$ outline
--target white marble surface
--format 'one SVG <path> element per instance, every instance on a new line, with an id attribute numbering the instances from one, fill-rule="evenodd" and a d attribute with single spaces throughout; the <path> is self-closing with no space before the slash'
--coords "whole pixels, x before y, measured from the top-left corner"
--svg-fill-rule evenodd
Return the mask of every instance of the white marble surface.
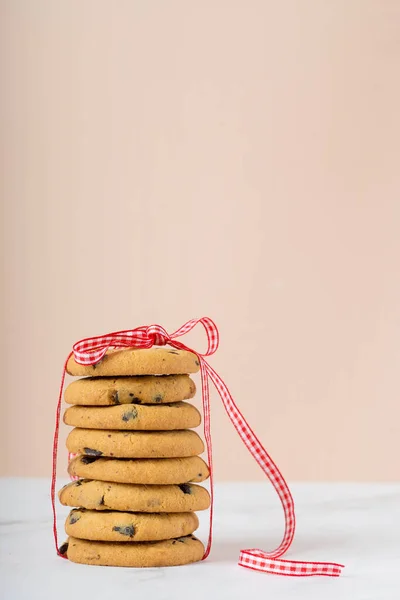
<path id="1" fill-rule="evenodd" d="M 184 567 L 148 569 L 130 569 L 77 565 L 57 557 L 53 547 L 49 498 L 49 481 L 41 479 L 2 479 L 0 499 L 0 598 L 6 600 L 80 600 L 118 600 L 123 598 L 161 600 L 247 599 L 250 595 L 254 598 L 336 600 L 398 600 L 400 596 L 400 484 L 296 484 L 291 486 L 296 501 L 298 528 L 294 544 L 286 557 L 302 560 L 331 560 L 347 565 L 341 578 L 290 578 L 254 572 L 237 566 L 239 548 L 258 547 L 268 550 L 276 546 L 282 535 L 283 519 L 281 507 L 269 483 L 218 484 L 216 491 L 214 542 L 212 553 L 207 561 Z M 201 528 L 198 533 L 200 539 L 206 540 L 207 513 L 201 513 Z M 67 509 L 59 507 L 60 539 L 64 539 L 61 525 Z M 58 488 L 65 482 L 59 481 Z"/>

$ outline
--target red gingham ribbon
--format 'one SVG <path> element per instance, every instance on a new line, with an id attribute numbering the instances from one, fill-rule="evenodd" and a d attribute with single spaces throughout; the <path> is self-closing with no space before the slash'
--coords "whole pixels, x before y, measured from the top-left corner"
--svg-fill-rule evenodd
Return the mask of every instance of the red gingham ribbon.
<path id="1" fill-rule="evenodd" d="M 282 541 L 278 548 L 270 552 L 257 549 L 245 549 L 240 551 L 238 564 L 249 569 L 289 576 L 311 576 L 318 575 L 338 577 L 344 565 L 335 563 L 290 561 L 281 559 L 292 543 L 295 531 L 295 516 L 293 499 L 287 483 L 272 459 L 256 436 L 236 405 L 226 385 L 215 371 L 207 362 L 204 357 L 212 354 L 217 350 L 219 342 L 219 334 L 215 323 L 208 317 L 189 321 L 172 334 L 168 334 L 164 328 L 158 325 L 144 326 L 131 330 L 126 330 L 92 338 L 87 338 L 76 343 L 65 364 L 62 377 L 56 415 L 56 423 L 53 450 L 53 467 L 51 491 L 53 514 L 53 529 L 57 553 L 62 556 L 58 548 L 55 501 L 56 465 L 61 404 L 67 363 L 72 353 L 77 363 L 84 365 L 92 365 L 101 361 L 109 348 L 149 348 L 168 344 L 174 348 L 187 350 L 197 355 L 200 364 L 204 418 L 204 429 L 210 473 L 210 493 L 211 497 L 209 535 L 207 546 L 203 559 L 209 555 L 212 542 L 213 505 L 213 481 L 212 448 L 210 429 L 209 380 L 213 383 L 220 396 L 228 416 L 246 447 L 271 482 L 281 501 L 285 518 L 285 529 Z M 207 352 L 202 354 L 188 347 L 176 339 L 188 333 L 199 323 L 204 327 L 208 342 Z"/>

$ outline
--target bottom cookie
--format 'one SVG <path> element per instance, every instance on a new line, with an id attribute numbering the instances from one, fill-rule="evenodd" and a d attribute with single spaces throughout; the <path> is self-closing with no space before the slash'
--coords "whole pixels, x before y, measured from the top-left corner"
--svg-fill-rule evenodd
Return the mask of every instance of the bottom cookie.
<path id="1" fill-rule="evenodd" d="M 67 542 L 60 548 L 60 552 L 66 554 L 68 559 L 76 563 L 107 566 L 136 567 L 150 567 L 175 566 L 187 564 L 201 560 L 204 554 L 204 546 L 194 535 L 164 541 L 120 543 L 116 542 L 97 542 L 78 539 L 70 536 Z"/>

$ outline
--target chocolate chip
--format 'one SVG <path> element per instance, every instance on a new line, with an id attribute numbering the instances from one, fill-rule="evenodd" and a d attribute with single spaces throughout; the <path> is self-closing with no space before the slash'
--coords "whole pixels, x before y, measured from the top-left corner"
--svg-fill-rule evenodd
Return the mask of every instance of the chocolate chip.
<path id="1" fill-rule="evenodd" d="M 96 461 L 99 457 L 93 456 L 82 456 L 81 459 L 81 463 L 86 464 L 90 464 Z"/>
<path id="2" fill-rule="evenodd" d="M 174 354 L 179 355 L 179 352 L 178 352 L 174 350 L 168 350 L 168 352 Z"/>
<path id="3" fill-rule="evenodd" d="M 119 394 L 117 390 L 115 390 L 112 392 L 111 399 L 114 405 L 115 404 L 120 404 L 119 399 Z"/>
<path id="4" fill-rule="evenodd" d="M 199 361 L 197 360 L 195 360 L 195 363 L 198 367 L 199 365 Z"/>
<path id="5" fill-rule="evenodd" d="M 77 480 L 75 483 L 76 486 L 78 486 L 82 485 L 83 481 L 81 480 Z"/>
<path id="6" fill-rule="evenodd" d="M 60 554 L 65 555 L 68 549 L 68 543 L 66 542 L 60 546 L 59 551 Z"/>
<path id="7" fill-rule="evenodd" d="M 129 395 L 131 399 L 131 403 L 133 404 L 138 403 L 136 404 L 141 404 L 142 400 L 137 397 L 134 393 L 129 393 Z"/>
<path id="8" fill-rule="evenodd" d="M 161 402 L 163 398 L 163 394 L 158 394 L 154 396 L 153 397 L 153 401 L 157 402 L 155 403 L 159 403 Z"/>
<path id="9" fill-rule="evenodd" d="M 202 473 L 200 473 L 199 472 L 198 477 L 202 477 Z"/>
<path id="10" fill-rule="evenodd" d="M 111 438 L 111 434 L 107 434 L 109 435 L 106 437 Z"/>
<path id="11" fill-rule="evenodd" d="M 172 544 L 176 544 L 176 541 L 178 540 L 174 540 L 173 539 Z"/>
<path id="12" fill-rule="evenodd" d="M 100 506 L 104 506 L 105 503 L 104 500 L 105 495 L 103 494 L 100 500 L 99 505 Z"/>
<path id="13" fill-rule="evenodd" d="M 123 535 L 133 538 L 135 533 L 135 530 L 133 525 L 129 526 L 114 526 L 112 531 L 116 531 Z"/>
<path id="14" fill-rule="evenodd" d="M 186 539 L 185 537 L 179 537 L 181 538 L 177 538 L 176 542 L 177 541 L 181 543 L 185 543 Z"/>
<path id="15" fill-rule="evenodd" d="M 71 511 L 69 518 L 69 522 L 71 525 L 77 522 L 81 517 L 80 513 L 76 511 Z"/>
<path id="16" fill-rule="evenodd" d="M 133 408 L 128 411 L 124 413 L 123 412 L 122 419 L 125 422 L 136 419 L 138 414 L 136 409 L 134 408 Z"/>
<path id="17" fill-rule="evenodd" d="M 184 483 L 177 486 L 182 490 L 182 492 L 185 494 L 191 494 L 192 492 L 191 486 L 188 484 Z"/>
<path id="18" fill-rule="evenodd" d="M 103 454 L 102 451 L 100 451 L 93 449 L 85 447 L 84 448 L 84 452 L 86 455 L 99 457 L 100 456 Z"/>

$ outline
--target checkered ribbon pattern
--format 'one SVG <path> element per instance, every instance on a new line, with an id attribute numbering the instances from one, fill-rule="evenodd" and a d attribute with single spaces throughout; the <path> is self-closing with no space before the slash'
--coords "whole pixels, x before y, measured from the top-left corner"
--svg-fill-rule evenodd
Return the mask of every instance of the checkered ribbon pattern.
<path id="1" fill-rule="evenodd" d="M 53 514 L 53 529 L 56 548 L 58 555 L 64 557 L 59 551 L 57 535 L 55 497 L 58 440 L 61 405 L 67 363 L 72 353 L 77 363 L 84 365 L 91 365 L 99 363 L 110 348 L 150 348 L 154 346 L 163 346 L 167 344 L 177 349 L 187 350 L 197 355 L 199 360 L 202 385 L 202 397 L 204 417 L 204 430 L 210 474 L 210 494 L 211 498 L 208 542 L 203 559 L 207 558 L 210 552 L 212 541 L 214 487 L 213 482 L 212 447 L 210 427 L 209 381 L 214 385 L 222 401 L 228 416 L 244 444 L 272 484 L 282 504 L 285 520 L 285 528 L 283 538 L 280 544 L 275 550 L 268 552 L 254 548 L 240 550 L 238 565 L 250 569 L 275 574 L 300 577 L 317 575 L 335 577 L 340 575 L 344 565 L 330 562 L 304 562 L 292 560 L 285 560 L 281 558 L 291 546 L 295 532 L 295 515 L 293 498 L 284 477 L 255 434 L 236 405 L 225 383 L 204 358 L 215 353 L 219 344 L 219 332 L 214 322 L 208 317 L 190 320 L 171 335 L 160 325 L 143 326 L 130 330 L 119 331 L 107 335 L 83 339 L 75 344 L 64 365 L 56 414 L 56 422 L 53 449 L 53 467 L 51 491 Z M 207 336 L 208 346 L 205 354 L 188 347 L 177 339 L 188 333 L 199 324 L 203 326 Z"/>

